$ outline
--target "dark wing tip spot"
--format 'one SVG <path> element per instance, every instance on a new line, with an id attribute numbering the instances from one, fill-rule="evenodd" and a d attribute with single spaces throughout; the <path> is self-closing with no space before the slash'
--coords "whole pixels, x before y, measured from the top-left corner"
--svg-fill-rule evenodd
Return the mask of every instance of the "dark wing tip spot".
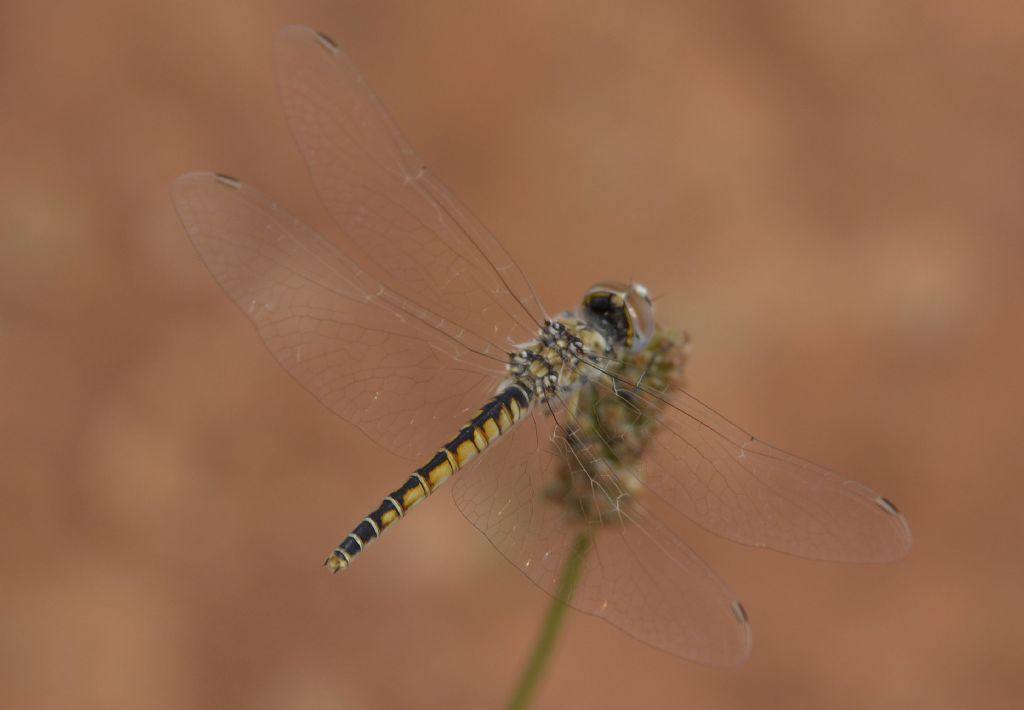
<path id="1" fill-rule="evenodd" d="M 241 181 L 229 175 L 221 173 L 215 173 L 215 178 L 218 182 L 234 189 L 241 189 L 242 185 Z"/>
<path id="2" fill-rule="evenodd" d="M 324 48 L 333 53 L 337 53 L 339 50 L 339 46 L 332 39 L 322 32 L 315 31 L 315 35 L 317 40 Z"/>
<path id="3" fill-rule="evenodd" d="M 878 506 L 885 512 L 890 515 L 897 516 L 901 514 L 898 508 L 889 500 L 882 496 L 878 496 L 875 501 Z"/>

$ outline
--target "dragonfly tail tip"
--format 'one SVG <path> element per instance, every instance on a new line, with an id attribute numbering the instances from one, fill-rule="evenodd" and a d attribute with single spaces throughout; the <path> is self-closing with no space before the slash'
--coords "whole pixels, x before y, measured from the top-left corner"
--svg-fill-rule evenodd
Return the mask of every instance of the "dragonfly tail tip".
<path id="1" fill-rule="evenodd" d="M 348 566 L 348 562 L 343 558 L 334 553 L 333 553 L 325 560 L 324 565 L 333 575 L 344 569 Z"/>

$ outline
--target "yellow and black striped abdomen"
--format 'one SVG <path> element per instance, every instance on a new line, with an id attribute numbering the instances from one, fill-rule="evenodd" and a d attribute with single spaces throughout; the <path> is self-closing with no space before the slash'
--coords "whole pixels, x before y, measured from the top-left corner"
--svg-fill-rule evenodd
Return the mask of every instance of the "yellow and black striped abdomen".
<path id="1" fill-rule="evenodd" d="M 345 569 L 366 546 L 413 507 L 428 496 L 447 479 L 514 426 L 525 414 L 531 402 L 522 386 L 512 384 L 493 397 L 472 419 L 423 466 L 416 470 L 402 487 L 394 491 L 337 546 L 324 564 L 333 572 Z"/>

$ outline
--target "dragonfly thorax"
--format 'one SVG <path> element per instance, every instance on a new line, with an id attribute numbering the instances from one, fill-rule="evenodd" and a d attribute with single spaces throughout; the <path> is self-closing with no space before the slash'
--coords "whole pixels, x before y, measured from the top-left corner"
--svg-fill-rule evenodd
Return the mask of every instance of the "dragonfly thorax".
<path id="1" fill-rule="evenodd" d="M 601 332 L 582 320 L 570 314 L 565 314 L 552 320 L 545 321 L 536 339 L 510 354 L 508 369 L 512 380 L 526 390 L 531 396 L 543 401 L 575 391 L 592 376 L 590 362 L 607 356 L 610 351 L 607 340 Z"/>

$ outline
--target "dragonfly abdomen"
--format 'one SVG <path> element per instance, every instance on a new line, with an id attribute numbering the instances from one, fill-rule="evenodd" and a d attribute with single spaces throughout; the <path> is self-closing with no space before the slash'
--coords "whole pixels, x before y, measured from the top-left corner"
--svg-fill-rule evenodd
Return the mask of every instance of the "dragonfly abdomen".
<path id="1" fill-rule="evenodd" d="M 504 388 L 483 406 L 475 416 L 423 466 L 413 472 L 405 484 L 383 499 L 379 507 L 359 523 L 355 528 L 332 552 L 324 563 L 333 573 L 348 567 L 356 556 L 388 527 L 404 516 L 406 512 L 427 497 L 450 477 L 509 430 L 525 416 L 531 403 L 524 387 L 513 383 Z"/>

